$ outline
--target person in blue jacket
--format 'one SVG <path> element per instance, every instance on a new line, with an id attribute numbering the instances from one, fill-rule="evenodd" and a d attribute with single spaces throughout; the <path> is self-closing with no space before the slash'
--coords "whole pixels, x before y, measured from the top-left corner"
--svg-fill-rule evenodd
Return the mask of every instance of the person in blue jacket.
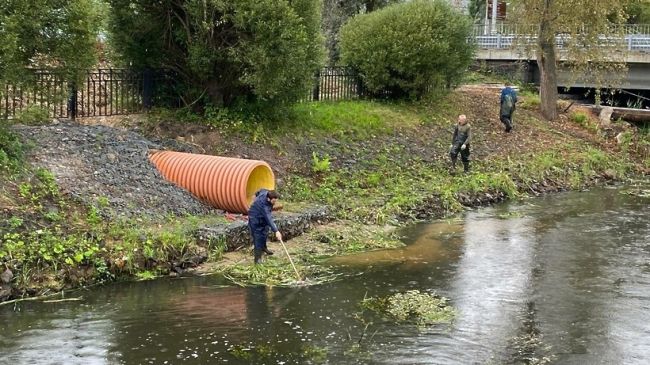
<path id="1" fill-rule="evenodd" d="M 267 248 L 267 239 L 269 228 L 274 232 L 277 239 L 282 241 L 282 236 L 275 223 L 271 214 L 274 206 L 279 198 L 279 194 L 273 190 L 262 189 L 255 193 L 255 198 L 248 212 L 248 223 L 254 246 L 254 263 L 257 264 L 261 262 L 262 254 L 273 255 L 273 252 Z"/>
<path id="2" fill-rule="evenodd" d="M 517 101 L 517 95 L 516 91 L 512 88 L 510 83 L 506 83 L 504 88 L 502 89 L 500 99 L 500 120 L 505 126 L 505 130 L 508 134 L 512 130 L 513 124 L 512 116 L 515 110 L 516 105 Z"/>

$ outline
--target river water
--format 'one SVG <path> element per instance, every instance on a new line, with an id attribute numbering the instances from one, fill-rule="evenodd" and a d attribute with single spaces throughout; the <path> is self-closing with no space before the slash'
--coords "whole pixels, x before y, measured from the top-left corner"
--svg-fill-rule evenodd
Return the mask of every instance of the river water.
<path id="1" fill-rule="evenodd" d="M 0 308 L 0 364 L 425 364 L 650 364 L 650 198 L 627 193 L 638 189 L 630 186 L 554 195 L 469 211 L 455 219 L 411 226 L 404 233 L 407 247 L 337 258 L 329 262 L 335 269 L 346 274 L 342 280 L 320 286 L 293 288 L 248 288 L 228 287 L 217 277 L 174 279 L 112 285 L 71 294 L 77 301 L 50 303 L 28 302 Z M 452 323 L 423 328 L 362 315 L 359 303 L 364 297 L 384 296 L 413 289 L 433 291 L 450 299 L 458 314 Z"/>

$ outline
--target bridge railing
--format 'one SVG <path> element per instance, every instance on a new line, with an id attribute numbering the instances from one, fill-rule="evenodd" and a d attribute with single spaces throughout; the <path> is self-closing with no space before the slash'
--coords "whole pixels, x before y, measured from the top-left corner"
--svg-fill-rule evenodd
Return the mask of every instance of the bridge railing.
<path id="1" fill-rule="evenodd" d="M 473 28 L 472 35 L 473 36 L 502 35 L 536 35 L 538 30 L 537 26 L 531 25 L 525 25 L 500 22 L 494 25 L 490 24 L 475 24 Z M 613 33 L 632 35 L 643 35 L 650 36 L 650 24 L 625 24 L 613 26 Z"/>
<path id="2" fill-rule="evenodd" d="M 474 26 L 473 33 L 473 40 L 479 49 L 507 49 L 511 48 L 517 44 L 521 45 L 530 44 L 536 41 L 537 37 L 535 27 L 527 27 L 504 23 L 494 26 L 479 24 Z M 629 51 L 642 52 L 650 52 L 650 25 L 643 24 L 635 25 L 621 25 L 619 29 L 615 29 L 616 32 L 625 36 L 621 37 L 601 37 L 601 41 L 603 45 L 625 48 Z M 570 36 L 566 35 L 558 35 L 556 38 L 556 45 L 558 49 L 563 49 L 570 40 Z"/>

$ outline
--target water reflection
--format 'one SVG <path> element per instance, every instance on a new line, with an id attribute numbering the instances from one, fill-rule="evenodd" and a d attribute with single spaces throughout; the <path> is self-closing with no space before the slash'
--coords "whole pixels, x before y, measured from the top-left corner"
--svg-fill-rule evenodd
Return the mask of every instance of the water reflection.
<path id="1" fill-rule="evenodd" d="M 72 311 L 61 309 L 54 312 L 54 319 L 47 321 L 35 321 L 34 324 L 10 333 L 6 332 L 1 344 L 0 349 L 9 343 L 13 351 L 0 359 L 0 363 L 7 364 L 90 364 L 97 365 L 110 363 L 110 331 L 112 324 L 110 319 L 104 318 L 101 314 L 89 312 L 77 314 Z"/>
<path id="2" fill-rule="evenodd" d="M 504 219 L 494 218 L 494 210 L 488 209 L 478 213 L 472 212 L 465 217 L 464 251 L 456 270 L 457 274 L 450 284 L 450 294 L 459 311 L 459 315 L 455 328 L 465 345 L 465 350 L 473 353 L 472 357 L 483 362 L 496 355 L 492 351 L 508 348 L 509 340 L 520 335 L 517 330 L 521 327 L 521 315 L 526 312 L 526 301 L 529 295 L 531 270 L 536 245 L 535 236 L 531 234 L 534 219 L 528 217 Z"/>

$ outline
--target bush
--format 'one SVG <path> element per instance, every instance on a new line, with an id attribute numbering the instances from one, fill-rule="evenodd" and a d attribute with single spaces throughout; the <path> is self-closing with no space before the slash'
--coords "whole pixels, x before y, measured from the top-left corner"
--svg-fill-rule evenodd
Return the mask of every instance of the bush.
<path id="1" fill-rule="evenodd" d="M 31 105 L 17 113 L 15 119 L 16 122 L 28 125 L 34 125 L 43 124 L 47 122 L 49 118 L 49 114 L 48 110 L 44 108 L 37 105 Z"/>
<path id="2" fill-rule="evenodd" d="M 223 106 L 231 106 L 239 100 L 284 102 L 293 101 L 307 94 L 311 86 L 314 73 L 320 68 L 324 59 L 324 51 L 320 29 L 320 0 L 243 0 L 221 1 L 185 0 L 158 3 L 147 0 L 109 0 L 112 8 L 111 31 L 111 42 L 124 61 L 136 67 L 169 68 L 178 72 L 180 85 L 179 90 L 185 90 L 184 100 L 187 104 Z"/>
<path id="3" fill-rule="evenodd" d="M 376 93 L 386 90 L 395 95 L 406 95 L 417 98 L 429 91 L 438 90 L 460 81 L 464 72 L 472 62 L 473 46 L 466 41 L 471 29 L 470 21 L 464 16 L 452 9 L 445 1 L 414 0 L 410 2 L 397 4 L 372 13 L 356 16 L 341 29 L 341 57 L 343 62 L 358 69 L 370 91 Z"/>
<path id="4" fill-rule="evenodd" d="M 16 170 L 20 166 L 24 152 L 24 147 L 16 135 L 7 130 L 5 126 L 0 126 L 0 172 L 4 172 L 8 171 L 11 172 Z"/>
<path id="5" fill-rule="evenodd" d="M 587 115 L 583 112 L 574 112 L 573 114 L 572 112 L 571 118 L 574 122 L 578 124 L 583 125 L 586 123 L 587 119 Z"/>

